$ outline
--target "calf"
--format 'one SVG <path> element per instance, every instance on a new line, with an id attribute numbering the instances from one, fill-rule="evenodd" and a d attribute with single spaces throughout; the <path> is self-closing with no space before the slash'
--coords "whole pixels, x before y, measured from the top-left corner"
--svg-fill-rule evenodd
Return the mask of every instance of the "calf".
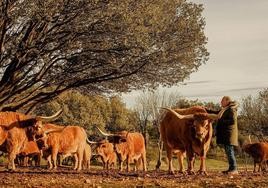
<path id="1" fill-rule="evenodd" d="M 268 143 L 266 142 L 251 143 L 251 141 L 250 140 L 250 144 L 245 144 L 247 145 L 243 146 L 243 150 L 247 153 L 252 157 L 253 157 L 254 161 L 254 168 L 253 172 L 256 172 L 256 167 L 257 163 L 259 165 L 258 172 L 266 166 L 266 162 L 268 159 Z"/>
<path id="2" fill-rule="evenodd" d="M 27 141 L 25 145 L 21 152 L 17 157 L 21 160 L 21 164 L 20 165 L 24 166 L 28 166 L 28 162 L 34 160 L 35 162 L 35 166 L 40 166 L 41 153 L 36 143 L 37 142 L 31 141 Z"/>
<path id="3" fill-rule="evenodd" d="M 99 156 L 100 154 L 103 165 L 103 169 L 109 169 L 109 167 L 111 167 L 115 166 L 117 157 L 115 151 L 114 153 L 114 148 L 113 144 L 108 142 L 109 141 L 105 139 L 98 143 L 97 146 L 96 150 Z"/>
<path id="4" fill-rule="evenodd" d="M 138 167 L 138 162 L 142 161 L 143 167 L 143 171 L 147 170 L 146 158 L 145 141 L 143 135 L 137 132 L 133 132 L 133 133 L 125 131 L 117 132 L 119 133 L 115 134 L 106 133 L 102 131 L 98 128 L 99 132 L 106 137 L 108 137 L 109 142 L 110 142 L 114 145 L 114 149 L 117 155 L 119 161 L 120 169 L 121 170 L 123 170 L 123 162 L 125 161 L 127 162 L 127 166 L 126 170 L 129 171 L 130 164 L 131 162 L 135 162 L 136 163 L 136 167 Z"/>

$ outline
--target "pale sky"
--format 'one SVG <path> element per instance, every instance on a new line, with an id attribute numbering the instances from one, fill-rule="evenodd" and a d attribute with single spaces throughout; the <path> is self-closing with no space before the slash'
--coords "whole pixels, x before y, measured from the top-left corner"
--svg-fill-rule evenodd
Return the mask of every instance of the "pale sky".
<path id="1" fill-rule="evenodd" d="M 176 90 L 188 99 L 198 99 L 202 101 L 208 101 L 219 102 L 224 95 L 228 95 L 239 101 L 244 97 L 250 95 L 255 95 L 261 90 L 268 87 L 268 0 L 191 0 L 194 2 L 204 4 L 204 8 L 203 15 L 206 21 L 205 33 L 208 38 L 208 42 L 207 47 L 210 54 L 208 62 L 200 67 L 198 72 L 191 74 L 190 79 L 185 81 L 187 85 L 165 89 L 172 92 Z M 135 91 L 128 94 L 123 94 L 122 97 L 129 108 L 135 103 L 134 98 L 140 93 Z"/>

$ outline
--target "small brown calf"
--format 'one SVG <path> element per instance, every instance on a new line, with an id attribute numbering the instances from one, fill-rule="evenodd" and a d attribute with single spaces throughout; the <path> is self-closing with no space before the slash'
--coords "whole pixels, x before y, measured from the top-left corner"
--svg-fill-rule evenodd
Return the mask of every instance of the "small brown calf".
<path id="1" fill-rule="evenodd" d="M 266 162 L 268 159 L 268 143 L 266 142 L 260 142 L 251 144 L 253 143 L 248 144 L 243 147 L 243 150 L 247 153 L 252 157 L 253 157 L 254 161 L 254 168 L 253 172 L 256 172 L 256 167 L 257 163 L 259 166 L 258 171 L 259 173 L 261 169 L 264 170 L 266 166 Z"/>

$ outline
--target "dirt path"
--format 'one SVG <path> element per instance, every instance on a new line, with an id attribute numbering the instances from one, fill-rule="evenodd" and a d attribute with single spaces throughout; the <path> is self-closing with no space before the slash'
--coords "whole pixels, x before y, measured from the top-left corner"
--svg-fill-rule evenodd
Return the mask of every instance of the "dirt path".
<path id="1" fill-rule="evenodd" d="M 134 187 L 175 187 L 248 187 L 268 187 L 268 173 L 258 174 L 254 174 L 251 172 L 240 172 L 240 175 L 232 176 L 223 175 L 219 172 L 209 172 L 209 176 L 199 175 L 183 175 L 179 174 L 173 175 L 168 175 L 166 171 L 162 171 L 158 172 L 154 171 L 150 171 L 146 174 L 140 173 L 127 173 L 125 172 L 121 173 L 116 170 L 108 171 L 93 169 L 89 171 L 76 172 L 68 169 L 61 169 L 52 171 L 40 168 L 31 169 L 21 168 L 14 172 L 1 169 L 0 174 L 0 187 L 100 187 L 125 187 L 129 188 Z"/>

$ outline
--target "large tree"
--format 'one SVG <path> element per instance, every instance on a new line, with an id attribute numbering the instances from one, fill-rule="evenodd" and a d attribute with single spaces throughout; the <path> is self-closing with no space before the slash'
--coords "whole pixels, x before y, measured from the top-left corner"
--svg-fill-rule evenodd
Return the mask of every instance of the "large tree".
<path id="1" fill-rule="evenodd" d="M 117 1 L 99 0 L 2 0 L 0 4 L 0 110 L 23 110 L 27 112 L 41 102 L 45 102 L 72 88 L 82 89 L 88 92 L 121 92 L 148 87 L 153 88 L 159 85 L 172 85 L 181 81 L 207 60 L 208 54 L 205 45 L 207 40 L 204 34 L 205 21 L 201 15 L 203 9 L 201 5 L 189 3 L 184 0 L 171 0 L 167 1 L 155 0 L 121 0 Z"/>

